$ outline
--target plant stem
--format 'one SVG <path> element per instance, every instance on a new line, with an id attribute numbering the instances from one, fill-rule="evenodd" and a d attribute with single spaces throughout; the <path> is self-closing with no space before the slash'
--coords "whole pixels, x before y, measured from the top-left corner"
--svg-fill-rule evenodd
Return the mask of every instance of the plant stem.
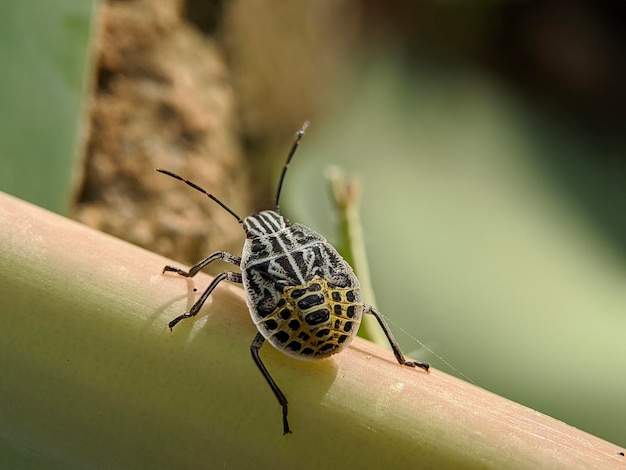
<path id="1" fill-rule="evenodd" d="M 330 186 L 333 204 L 340 221 L 339 231 L 340 241 L 339 251 L 353 268 L 361 285 L 361 289 L 365 303 L 376 307 L 374 290 L 372 286 L 359 209 L 361 182 L 357 177 L 346 177 L 342 170 L 335 166 L 330 166 L 325 174 Z M 389 343 L 374 317 L 368 315 L 363 317 L 362 323 L 359 332 L 360 336 L 389 349 Z"/>
<path id="2" fill-rule="evenodd" d="M 330 359 L 317 362 L 300 362 L 266 346 L 260 351 L 266 365 L 289 399 L 292 434 L 283 436 L 279 405 L 250 358 L 249 347 L 256 332 L 247 312 L 243 292 L 238 286 L 220 285 L 196 318 L 182 322 L 170 333 L 165 324 L 190 307 L 197 293 L 211 282 L 203 273 L 190 280 L 161 273 L 162 267 L 173 262 L 0 193 L 0 288 L 2 331 L 0 346 L 0 460 L 6 468 L 44 467 L 49 468 L 328 468 L 516 468 L 625 468 L 621 448 L 433 369 L 430 374 L 398 365 L 389 352 L 358 338 L 348 350 Z"/>

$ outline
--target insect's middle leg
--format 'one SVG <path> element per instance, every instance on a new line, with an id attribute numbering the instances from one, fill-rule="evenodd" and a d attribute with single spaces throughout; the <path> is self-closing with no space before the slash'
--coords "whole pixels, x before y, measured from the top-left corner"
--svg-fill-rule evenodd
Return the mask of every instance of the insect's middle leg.
<path id="1" fill-rule="evenodd" d="M 199 311 L 209 296 L 215 288 L 221 281 L 226 280 L 231 282 L 242 283 L 242 276 L 240 273 L 230 272 L 223 272 L 214 278 L 213 280 L 194 304 L 188 313 L 184 313 L 168 323 L 169 328 L 171 329 L 182 320 L 188 318 L 195 316 Z"/>
<path id="2" fill-rule="evenodd" d="M 370 314 L 374 316 L 380 325 L 384 332 L 392 348 L 397 361 L 402 365 L 413 367 L 418 367 L 428 371 L 430 366 L 427 363 L 414 361 L 407 361 L 401 351 L 399 346 L 392 333 L 387 323 L 381 314 L 371 306 L 365 305 L 364 313 Z"/>
<path id="3" fill-rule="evenodd" d="M 230 253 L 222 251 L 219 251 L 202 260 L 194 265 L 187 272 L 181 269 L 167 264 L 163 269 L 163 273 L 168 272 L 175 272 L 180 275 L 186 277 L 192 277 L 205 267 L 214 261 L 221 260 L 235 265 L 240 266 L 241 262 L 241 258 Z"/>
<path id="4" fill-rule="evenodd" d="M 251 353 L 254 361 L 269 385 L 276 397 L 279 403 L 282 407 L 283 426 L 284 434 L 292 433 L 289 427 L 287 416 L 288 412 L 288 403 L 286 397 L 273 379 L 264 365 L 259 355 L 259 348 L 264 344 L 265 339 L 261 333 L 258 332 L 250 347 Z"/>

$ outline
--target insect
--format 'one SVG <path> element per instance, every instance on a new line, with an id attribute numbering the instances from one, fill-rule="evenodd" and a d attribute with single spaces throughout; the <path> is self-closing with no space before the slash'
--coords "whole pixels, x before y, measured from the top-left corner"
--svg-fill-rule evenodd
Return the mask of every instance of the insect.
<path id="1" fill-rule="evenodd" d="M 270 374 L 260 357 L 259 350 L 266 341 L 280 351 L 298 359 L 307 360 L 323 359 L 342 351 L 356 335 L 363 315 L 370 314 L 374 316 L 384 331 L 399 364 L 429 371 L 429 364 L 406 360 L 382 315 L 371 306 L 363 303 L 359 282 L 350 266 L 324 237 L 306 226 L 296 223 L 292 224 L 280 215 L 279 200 L 287 169 L 308 126 L 307 121 L 297 133 L 279 179 L 274 210 L 265 210 L 242 219 L 216 197 L 194 183 L 166 170 L 155 170 L 181 181 L 206 195 L 235 217 L 247 234 L 241 257 L 220 250 L 194 265 L 187 271 L 170 265 L 164 267 L 163 272 L 173 272 L 185 277 L 192 277 L 212 262 L 221 260 L 239 267 L 241 272 L 226 271 L 216 276 L 188 312 L 173 319 L 168 325 L 171 330 L 181 321 L 195 316 L 217 285 L 224 280 L 243 285 L 251 317 L 258 331 L 250 346 L 252 358 L 282 407 L 283 433 L 291 433 L 288 421 L 288 400 Z"/>

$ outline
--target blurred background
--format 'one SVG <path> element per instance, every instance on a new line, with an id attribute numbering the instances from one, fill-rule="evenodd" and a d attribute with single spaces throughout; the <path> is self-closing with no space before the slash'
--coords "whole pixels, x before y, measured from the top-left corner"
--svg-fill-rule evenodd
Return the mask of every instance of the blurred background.
<path id="1" fill-rule="evenodd" d="M 334 164 L 361 179 L 363 229 L 378 307 L 388 318 L 405 353 L 456 375 L 420 344 L 420 340 L 478 385 L 625 447 L 626 443 L 626 377 L 623 366 L 626 355 L 626 114 L 625 7 L 621 2 L 500 0 L 475 2 L 339 0 L 255 1 L 144 0 L 110 1 L 59 0 L 44 4 L 30 0 L 0 5 L 0 189 L 188 264 L 220 249 L 239 253 L 244 236 L 234 218 L 189 188 L 152 171 L 158 166 L 183 174 L 213 192 L 241 216 L 271 206 L 278 175 L 296 131 L 305 119 L 312 122 L 287 178 L 281 201 L 285 215 L 337 240 L 337 216 L 331 205 L 325 171 Z"/>

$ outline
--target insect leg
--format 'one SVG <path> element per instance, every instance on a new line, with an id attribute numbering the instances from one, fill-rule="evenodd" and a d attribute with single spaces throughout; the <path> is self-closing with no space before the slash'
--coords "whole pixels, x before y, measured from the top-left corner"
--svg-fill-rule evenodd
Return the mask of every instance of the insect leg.
<path id="1" fill-rule="evenodd" d="M 195 316 L 215 288 L 221 281 L 226 280 L 231 282 L 242 283 L 242 276 L 240 273 L 228 272 L 224 272 L 215 277 L 200 297 L 194 304 L 188 313 L 184 313 L 168 323 L 170 330 L 183 319 L 189 318 Z"/>
<path id="2" fill-rule="evenodd" d="M 213 254 L 194 265 L 187 271 L 168 265 L 163 268 L 163 273 L 168 272 L 175 272 L 180 275 L 186 277 L 192 277 L 209 264 L 217 260 L 222 260 L 235 265 L 240 266 L 241 262 L 241 258 L 230 253 L 222 251 Z"/>
<path id="3" fill-rule="evenodd" d="M 419 367 L 427 371 L 429 370 L 429 364 L 415 361 L 407 361 L 400 350 L 399 346 L 392 333 L 387 323 L 381 314 L 371 306 L 365 305 L 364 313 L 368 313 L 373 315 L 381 326 L 393 350 L 395 357 L 400 364 L 411 367 Z"/>
<path id="4" fill-rule="evenodd" d="M 259 350 L 264 343 L 265 339 L 261 333 L 258 332 L 250 347 L 252 358 L 266 380 L 276 397 L 279 403 L 282 407 L 283 426 L 284 434 L 292 433 L 289 427 L 287 416 L 288 410 L 288 403 L 285 396 L 273 379 L 264 365 L 259 355 Z"/>

